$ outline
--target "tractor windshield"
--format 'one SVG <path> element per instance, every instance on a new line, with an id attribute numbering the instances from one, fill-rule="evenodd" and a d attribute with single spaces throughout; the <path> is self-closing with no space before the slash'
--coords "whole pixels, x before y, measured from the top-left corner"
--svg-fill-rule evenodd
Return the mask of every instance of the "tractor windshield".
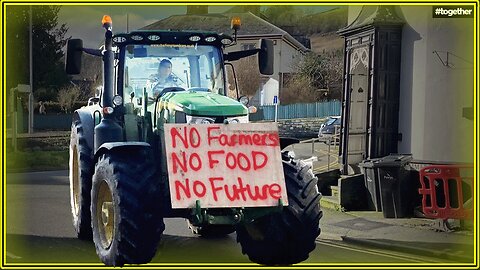
<path id="1" fill-rule="evenodd" d="M 125 49 L 125 64 L 124 93 L 125 97 L 129 96 L 133 92 L 139 97 L 145 88 L 150 97 L 155 97 L 169 91 L 180 91 L 185 90 L 204 91 L 208 91 L 223 95 L 225 95 L 225 86 L 223 66 L 222 64 L 220 50 L 214 46 L 200 45 L 195 46 L 181 45 L 128 45 Z"/>

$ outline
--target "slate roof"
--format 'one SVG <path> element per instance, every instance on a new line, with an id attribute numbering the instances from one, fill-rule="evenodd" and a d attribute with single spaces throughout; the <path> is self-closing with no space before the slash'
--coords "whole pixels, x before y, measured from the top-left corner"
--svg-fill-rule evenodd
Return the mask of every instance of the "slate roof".
<path id="1" fill-rule="evenodd" d="M 285 31 L 278 27 L 264 20 L 250 12 L 244 12 L 240 13 L 216 13 L 189 15 L 174 15 L 141 28 L 140 30 L 160 30 L 185 31 L 189 30 L 206 31 L 210 31 L 232 35 L 234 30 L 231 30 L 231 18 L 236 16 L 241 18 L 242 24 L 238 34 L 239 38 L 246 36 L 257 36 L 276 35 L 281 36 L 288 40 L 298 48 L 305 51 L 307 50 L 304 46 Z"/>

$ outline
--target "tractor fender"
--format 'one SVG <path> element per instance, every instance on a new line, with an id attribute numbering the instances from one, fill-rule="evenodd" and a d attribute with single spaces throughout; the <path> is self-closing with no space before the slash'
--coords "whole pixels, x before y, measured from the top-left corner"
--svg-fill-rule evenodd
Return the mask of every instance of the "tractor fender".
<path id="1" fill-rule="evenodd" d="M 106 153 L 119 151 L 117 152 L 137 152 L 143 150 L 149 152 L 151 152 L 151 145 L 145 142 L 140 142 L 131 141 L 127 142 L 107 142 L 102 144 L 95 153 L 94 159 L 96 164 L 99 157 Z"/>
<path id="2" fill-rule="evenodd" d="M 94 149 L 94 129 L 95 125 L 94 120 L 94 112 L 98 110 L 99 112 L 100 108 L 98 105 L 94 106 L 85 106 L 79 109 L 75 110 L 75 111 L 72 118 L 72 122 L 78 121 L 82 124 L 84 137 L 85 137 L 89 149 Z M 93 153 L 90 154 L 93 156 Z"/>
<path id="3" fill-rule="evenodd" d="M 285 149 L 287 146 L 298 143 L 301 141 L 295 138 L 280 137 L 280 146 L 281 150 Z"/>

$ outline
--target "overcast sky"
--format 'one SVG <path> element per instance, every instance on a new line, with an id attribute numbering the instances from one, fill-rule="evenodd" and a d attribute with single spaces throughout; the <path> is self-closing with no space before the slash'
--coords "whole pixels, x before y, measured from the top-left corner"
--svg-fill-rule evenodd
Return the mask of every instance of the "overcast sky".
<path id="1" fill-rule="evenodd" d="M 81 38 L 84 42 L 84 46 L 94 48 L 98 47 L 101 41 L 104 36 L 104 32 L 101 25 L 101 19 L 106 13 L 112 17 L 114 32 L 125 32 L 127 25 L 126 14 L 129 13 L 129 31 L 137 29 L 172 15 L 186 14 L 186 6 L 172 6 L 166 5 L 144 6 L 134 6 L 130 5 L 118 6 L 119 5 L 111 6 L 84 5 L 74 6 L 69 5 L 62 7 L 58 19 L 60 24 L 66 23 L 69 29 L 67 35 L 76 38 Z M 333 8 L 329 6 L 295 6 L 309 12 L 320 12 Z M 209 13 L 221 13 L 231 8 L 233 6 L 209 6 Z"/>

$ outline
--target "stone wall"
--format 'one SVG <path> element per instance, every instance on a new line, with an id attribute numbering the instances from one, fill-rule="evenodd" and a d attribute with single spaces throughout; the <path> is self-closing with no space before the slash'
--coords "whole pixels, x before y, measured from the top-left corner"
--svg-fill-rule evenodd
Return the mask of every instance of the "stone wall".
<path id="1" fill-rule="evenodd" d="M 300 118 L 296 119 L 284 119 L 278 120 L 279 133 L 280 137 L 287 137 L 301 139 L 313 138 L 317 138 L 319 129 L 321 125 L 325 118 Z M 270 121 L 258 121 L 261 122 L 272 122 Z"/>

